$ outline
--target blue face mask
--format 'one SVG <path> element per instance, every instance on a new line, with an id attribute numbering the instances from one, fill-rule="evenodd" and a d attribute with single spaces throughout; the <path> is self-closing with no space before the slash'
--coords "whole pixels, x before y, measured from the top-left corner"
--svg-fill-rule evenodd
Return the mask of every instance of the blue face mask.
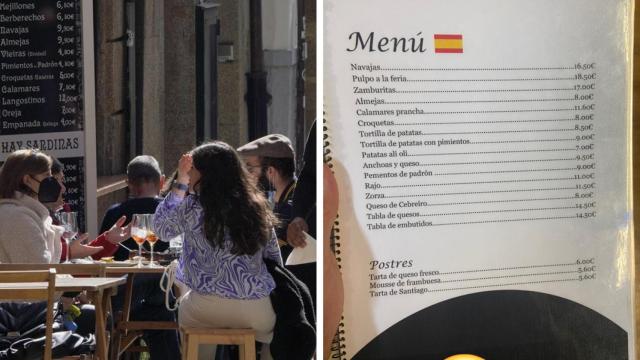
<path id="1" fill-rule="evenodd" d="M 276 202 L 275 197 L 275 193 L 277 193 L 273 190 L 269 190 L 268 192 L 267 190 L 267 198 L 268 204 L 271 210 L 273 210 L 275 207 Z"/>
<path id="2" fill-rule="evenodd" d="M 263 191 L 267 199 L 269 206 L 273 211 L 276 201 L 275 196 L 276 192 L 271 182 L 266 174 L 267 169 L 263 168 L 260 175 L 258 180 L 258 184 L 259 188 Z"/>
<path id="3" fill-rule="evenodd" d="M 38 200 L 42 203 L 51 203 L 57 201 L 60 195 L 62 188 L 60 184 L 56 178 L 52 176 L 47 177 L 40 181 L 31 176 L 35 181 L 39 182 L 40 185 L 38 193 Z"/>

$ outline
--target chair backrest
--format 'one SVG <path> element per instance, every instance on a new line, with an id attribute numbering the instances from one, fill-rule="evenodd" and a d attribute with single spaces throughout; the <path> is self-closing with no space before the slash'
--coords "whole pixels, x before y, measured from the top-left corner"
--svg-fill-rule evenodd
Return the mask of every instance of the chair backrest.
<path id="1" fill-rule="evenodd" d="M 25 300 L 42 300 L 47 301 L 44 360 L 52 360 L 52 352 L 53 310 L 53 306 L 55 302 L 55 293 L 56 269 L 47 269 L 49 270 L 33 271 L 18 270 L 14 271 L 0 271 L 0 299 Z"/>
<path id="2" fill-rule="evenodd" d="M 19 271 L 42 270 L 47 270 L 51 268 L 55 269 L 58 274 L 66 274 L 79 276 L 98 277 L 105 277 L 106 266 L 103 264 L 37 264 L 16 263 L 12 264 L 0 264 L 0 271 Z"/>

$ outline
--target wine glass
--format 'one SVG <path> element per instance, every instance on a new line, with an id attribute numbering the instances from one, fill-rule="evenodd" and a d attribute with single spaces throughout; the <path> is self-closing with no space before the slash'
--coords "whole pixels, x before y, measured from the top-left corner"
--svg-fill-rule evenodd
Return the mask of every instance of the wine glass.
<path id="1" fill-rule="evenodd" d="M 153 260 L 154 256 L 154 246 L 158 239 L 153 222 L 153 214 L 147 214 L 147 222 L 148 226 L 147 229 L 147 234 L 146 239 L 149 243 L 151 255 L 150 253 L 150 261 L 148 266 L 151 267 L 156 267 L 156 265 Z"/>
<path id="2" fill-rule="evenodd" d="M 61 225 L 64 229 L 62 236 L 67 246 L 66 258 L 64 263 L 70 263 L 70 245 L 72 241 L 78 233 L 77 216 L 77 212 L 61 212 L 58 216 Z"/>
<path id="3" fill-rule="evenodd" d="M 132 218 L 131 236 L 138 245 L 138 262 L 137 267 L 142 267 L 142 246 L 146 240 L 147 236 L 148 229 L 147 214 L 134 214 Z"/>

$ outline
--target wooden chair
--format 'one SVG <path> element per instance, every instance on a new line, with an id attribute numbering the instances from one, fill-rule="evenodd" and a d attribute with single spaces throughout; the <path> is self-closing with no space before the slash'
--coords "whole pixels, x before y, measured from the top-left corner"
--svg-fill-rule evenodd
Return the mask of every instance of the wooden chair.
<path id="1" fill-rule="evenodd" d="M 20 263 L 15 263 L 13 264 L 0 264 L 0 271 L 29 271 L 54 269 L 57 274 L 65 274 L 75 276 L 98 277 L 105 277 L 105 272 L 106 266 L 103 264 L 42 264 Z M 90 354 L 84 354 L 86 355 L 68 356 L 58 360 L 78 360 L 91 359 L 94 357 Z M 110 302 L 107 311 L 111 313 Z"/>
<path id="2" fill-rule="evenodd" d="M 47 301 L 44 360 L 52 360 L 52 350 L 53 314 L 53 306 L 55 302 L 55 288 L 56 272 L 54 268 L 44 271 L 0 271 L 0 299 L 4 299 L 19 300 L 23 299 L 28 300 L 42 300 Z"/>
<path id="3" fill-rule="evenodd" d="M 17 263 L 13 264 L 0 264 L 0 271 L 18 271 L 47 270 L 51 268 L 55 269 L 57 274 L 67 274 L 77 276 L 100 277 L 105 277 L 105 272 L 106 266 L 103 264 L 38 264 Z"/>
<path id="4" fill-rule="evenodd" d="M 239 345 L 240 360 L 256 360 L 255 343 L 255 330 L 251 329 L 221 329 L 201 328 L 179 327 L 183 337 L 183 341 L 182 360 L 198 360 L 198 349 L 199 345 L 211 345 L 215 344 L 228 345 Z"/>
<path id="5" fill-rule="evenodd" d="M 41 264 L 19 263 L 15 263 L 13 264 L 0 264 L 0 271 L 22 271 L 43 270 L 47 270 L 51 268 L 55 269 L 57 274 L 63 274 L 75 276 L 96 277 L 106 277 L 106 266 L 103 264 Z M 109 301 L 107 311 L 111 313 L 110 303 Z"/>

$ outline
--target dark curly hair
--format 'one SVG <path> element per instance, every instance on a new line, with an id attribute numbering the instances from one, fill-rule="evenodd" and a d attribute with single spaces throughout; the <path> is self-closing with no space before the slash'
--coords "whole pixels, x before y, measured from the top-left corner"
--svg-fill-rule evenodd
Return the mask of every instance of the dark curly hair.
<path id="1" fill-rule="evenodd" d="M 272 235 L 273 227 L 277 221 L 264 196 L 248 179 L 248 173 L 243 163 L 234 149 L 220 140 L 201 145 L 192 151 L 193 165 L 200 173 L 201 177 L 198 184 L 198 199 L 204 210 L 204 230 L 207 240 L 214 246 L 223 247 L 225 230 L 228 230 L 232 243 L 231 252 L 236 255 L 255 254 L 260 248 L 265 246 Z"/>

